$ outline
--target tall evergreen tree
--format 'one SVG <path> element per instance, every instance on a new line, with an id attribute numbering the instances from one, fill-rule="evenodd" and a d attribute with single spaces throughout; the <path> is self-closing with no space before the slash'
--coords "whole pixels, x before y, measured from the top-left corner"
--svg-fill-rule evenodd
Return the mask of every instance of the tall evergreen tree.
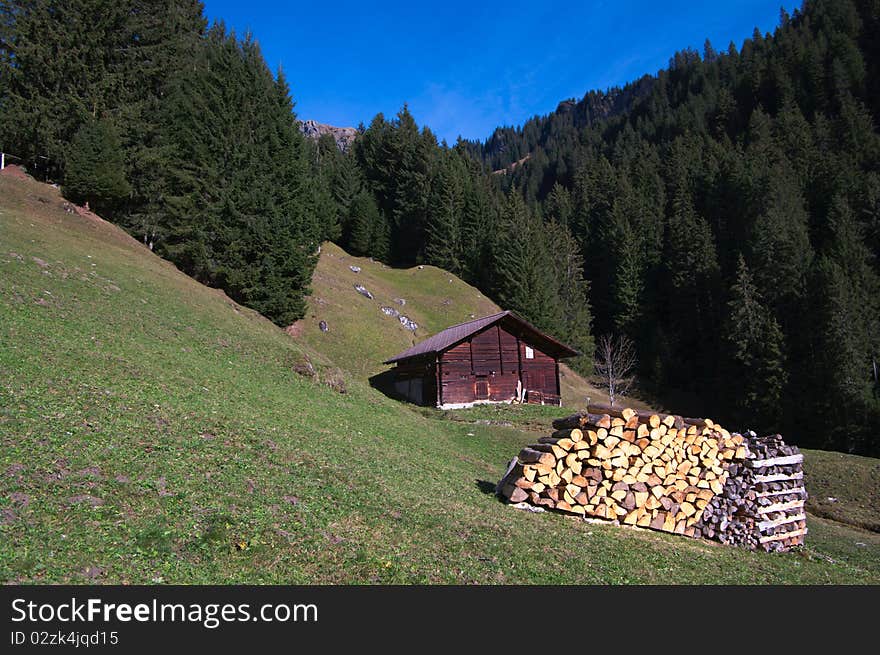
<path id="1" fill-rule="evenodd" d="M 491 260 L 495 242 L 497 213 L 496 208 L 496 196 L 490 180 L 471 164 L 463 202 L 461 226 L 463 276 L 466 280 L 482 289 L 490 289 L 492 285 Z"/>
<path id="2" fill-rule="evenodd" d="M 352 253 L 361 256 L 373 255 L 381 259 L 380 253 L 375 252 L 379 236 L 384 236 L 384 222 L 372 194 L 367 191 L 363 190 L 354 197 L 351 207 L 351 229 L 349 245 Z M 387 250 L 387 243 L 384 248 Z"/>
<path id="3" fill-rule="evenodd" d="M 335 203 L 341 243 L 346 246 L 351 239 L 352 219 L 352 207 L 354 199 L 361 191 L 363 187 L 363 179 L 354 154 L 346 153 L 335 162 L 335 168 L 330 173 L 330 189 Z"/>
<path id="4" fill-rule="evenodd" d="M 790 168 L 778 164 L 768 171 L 768 179 L 760 186 L 764 196 L 764 209 L 753 225 L 750 243 L 751 257 L 755 280 L 765 301 L 782 316 L 794 318 L 798 303 L 804 299 L 807 277 L 813 254 L 808 231 L 808 216 L 805 209 L 805 204 Z"/>
<path id="5" fill-rule="evenodd" d="M 130 192 L 131 188 L 125 177 L 124 157 L 118 135 L 112 125 L 107 120 L 97 120 L 84 124 L 74 136 L 66 154 L 66 173 L 63 191 L 67 197 L 77 202 L 88 202 L 92 209 L 101 213 L 111 210 L 123 200 Z"/>
<path id="6" fill-rule="evenodd" d="M 718 328 L 718 309 L 716 302 L 720 272 L 714 238 L 707 221 L 695 211 L 690 197 L 682 188 L 672 203 L 672 215 L 668 221 L 665 263 L 666 273 L 669 283 L 667 307 L 669 324 L 675 328 L 676 350 L 679 354 L 678 378 L 675 383 L 687 385 L 689 381 L 699 380 L 702 373 L 696 369 L 710 366 L 712 352 Z"/>
<path id="7" fill-rule="evenodd" d="M 408 108 L 405 104 L 396 117 L 396 124 L 391 140 L 392 156 L 395 163 L 393 205 L 390 215 L 393 221 L 393 231 L 392 254 L 396 262 L 402 265 L 411 265 L 421 260 L 424 254 L 425 233 L 432 172 L 432 148 L 437 145 L 433 135 L 426 131 L 421 132 Z"/>
<path id="8" fill-rule="evenodd" d="M 548 263 L 551 256 L 542 224 L 528 209 L 517 191 L 511 190 L 499 222 L 499 231 L 494 260 L 496 296 L 502 307 L 516 312 L 539 328 L 552 332 L 561 322 L 561 314 L 557 294 L 557 283 L 553 276 L 552 268 Z"/>
<path id="9" fill-rule="evenodd" d="M 223 288 L 234 299 L 256 309 L 280 325 L 287 325 L 302 316 L 323 225 L 310 209 L 309 164 L 304 138 L 298 130 L 285 78 L 274 79 L 254 42 L 227 34 L 223 25 L 215 25 L 208 33 L 195 67 L 181 71 L 168 106 L 166 142 L 174 154 L 159 250 L 203 282 Z"/>
<path id="10" fill-rule="evenodd" d="M 568 361 L 569 365 L 584 375 L 592 374 L 593 362 L 592 356 L 595 348 L 592 332 L 592 313 L 590 301 L 590 284 L 584 277 L 584 263 L 577 242 L 565 224 L 552 221 L 546 225 L 550 258 L 547 264 L 553 268 L 553 277 L 556 282 L 556 303 L 559 309 L 559 318 L 553 332 L 559 339 L 577 349 L 582 354 Z"/>
<path id="11" fill-rule="evenodd" d="M 771 311 L 764 305 L 744 259 L 740 256 L 735 280 L 731 288 L 725 327 L 725 349 L 728 357 L 725 375 L 727 394 L 732 410 L 740 423 L 762 431 L 778 429 L 781 400 L 787 380 L 784 357 L 784 340 L 782 332 Z"/>
<path id="12" fill-rule="evenodd" d="M 436 266 L 443 268 L 455 274 L 460 274 L 462 267 L 462 240 L 461 227 L 464 202 L 462 171 L 456 155 L 446 156 L 444 162 L 438 167 L 429 204 L 426 231 L 426 240 L 425 261 Z"/>
<path id="13" fill-rule="evenodd" d="M 7 54 L 0 56 L 3 110 L 0 115 L 0 148 L 18 155 L 35 172 L 63 182 L 68 144 L 83 125 L 96 119 L 113 119 L 125 157 L 125 172 L 133 187 L 122 217 L 124 225 L 134 224 L 132 216 L 148 214 L 145 207 L 161 193 L 155 172 L 167 164 L 157 140 L 160 129 L 158 114 L 170 75 L 191 60 L 205 26 L 201 1 L 166 2 L 162 0 L 123 0 L 111 4 L 97 0 L 6 0 L 3 5 L 3 23 L 0 50 Z"/>

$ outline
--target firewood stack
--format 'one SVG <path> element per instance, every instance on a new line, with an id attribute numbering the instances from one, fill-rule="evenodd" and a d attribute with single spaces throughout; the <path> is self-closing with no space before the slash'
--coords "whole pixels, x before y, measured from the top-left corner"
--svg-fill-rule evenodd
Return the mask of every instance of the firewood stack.
<path id="1" fill-rule="evenodd" d="M 753 470 L 745 466 L 744 462 L 728 465 L 728 478 L 721 493 L 714 496 L 704 510 L 698 529 L 704 537 L 717 540 L 727 544 L 738 545 L 753 549 L 758 547 L 758 534 L 755 523 L 755 513 L 748 510 L 754 501 L 754 475 Z"/>
<path id="2" fill-rule="evenodd" d="M 756 514 L 755 520 L 760 534 L 759 542 L 766 550 L 784 550 L 791 546 L 802 544 L 807 531 L 804 505 L 808 494 L 804 486 L 803 456 L 795 446 L 787 446 L 779 434 L 760 438 L 756 437 L 749 440 L 749 447 L 755 457 L 745 463 L 754 473 L 755 501 L 751 508 Z"/>
<path id="3" fill-rule="evenodd" d="M 522 450 L 498 485 L 499 494 L 512 503 L 526 503 L 585 517 L 597 518 L 699 538 L 704 537 L 752 548 L 779 550 L 801 543 L 806 532 L 803 512 L 802 457 L 794 447 L 786 446 L 778 435 L 757 440 L 731 433 L 708 419 L 694 419 L 592 405 L 587 412 L 553 421 L 555 432 Z"/>

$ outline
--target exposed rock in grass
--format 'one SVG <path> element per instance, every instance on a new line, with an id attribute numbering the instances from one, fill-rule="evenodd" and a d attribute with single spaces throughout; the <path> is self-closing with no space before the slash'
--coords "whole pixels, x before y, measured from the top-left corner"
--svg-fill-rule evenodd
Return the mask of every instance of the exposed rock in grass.
<path id="1" fill-rule="evenodd" d="M 306 359 L 293 363 L 292 369 L 295 373 L 303 377 L 312 378 L 316 377 L 316 371 L 310 360 Z"/>
<path id="2" fill-rule="evenodd" d="M 374 298 L 373 294 L 369 291 L 362 285 L 354 285 L 355 290 L 360 294 L 370 299 Z"/>

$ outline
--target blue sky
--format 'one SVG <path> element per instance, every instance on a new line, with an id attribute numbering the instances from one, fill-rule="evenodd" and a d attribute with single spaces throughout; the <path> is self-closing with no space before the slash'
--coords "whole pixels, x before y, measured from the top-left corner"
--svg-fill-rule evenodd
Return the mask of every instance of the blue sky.
<path id="1" fill-rule="evenodd" d="M 388 1 L 373 5 L 363 2 L 295 3 L 278 0 L 204 0 L 208 19 L 222 19 L 240 35 L 249 30 L 259 42 L 272 69 L 282 66 L 288 77 L 299 117 L 345 127 L 366 123 L 379 111 L 390 117 L 407 101 L 419 125 L 427 125 L 441 138 L 453 143 L 458 135 L 484 141 L 498 125 L 518 125 L 537 114 L 549 113 L 563 99 L 582 96 L 589 90 L 619 85 L 665 67 L 674 51 L 690 46 L 701 50 L 707 36 L 719 51 L 733 41 L 739 48 L 756 26 L 763 32 L 775 30 L 782 5 L 790 12 L 801 3 L 776 0 L 678 1 L 648 2 L 627 0 L 576 2 L 535 1 L 407 2 Z"/>

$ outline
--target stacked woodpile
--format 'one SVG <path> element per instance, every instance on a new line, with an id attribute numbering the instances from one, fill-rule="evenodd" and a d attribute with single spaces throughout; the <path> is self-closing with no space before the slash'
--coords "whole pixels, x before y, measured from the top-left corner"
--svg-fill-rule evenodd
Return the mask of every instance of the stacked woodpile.
<path id="1" fill-rule="evenodd" d="M 521 450 L 498 485 L 499 494 L 512 503 L 524 503 L 586 517 L 597 518 L 699 538 L 703 537 L 752 548 L 783 549 L 802 542 L 806 530 L 803 513 L 802 457 L 794 447 L 786 446 L 778 435 L 761 439 L 731 433 L 709 419 L 694 419 L 592 405 L 587 412 L 553 421 L 554 433 Z"/>
<path id="2" fill-rule="evenodd" d="M 705 510 L 700 528 L 705 536 L 727 543 L 768 550 L 784 550 L 803 543 L 807 531 L 805 509 L 806 493 L 802 468 L 803 458 L 796 447 L 786 445 L 779 434 L 757 438 L 752 432 L 747 439 L 750 455 L 741 466 L 734 464 L 729 467 L 729 478 L 722 493 L 712 500 Z"/>

